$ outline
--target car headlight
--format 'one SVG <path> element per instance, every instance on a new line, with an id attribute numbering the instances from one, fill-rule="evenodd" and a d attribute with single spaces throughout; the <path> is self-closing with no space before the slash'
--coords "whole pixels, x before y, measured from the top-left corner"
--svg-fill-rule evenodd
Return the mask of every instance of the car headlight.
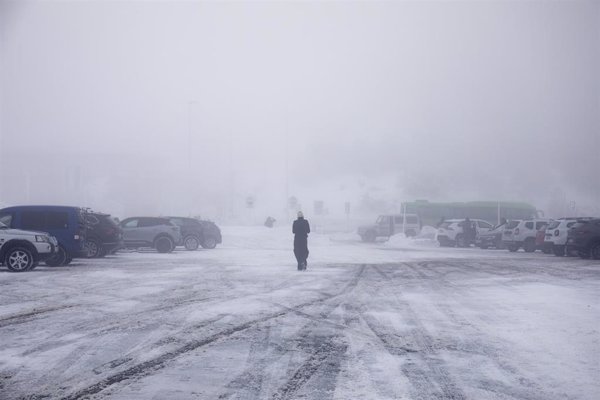
<path id="1" fill-rule="evenodd" d="M 35 238 L 36 242 L 44 242 L 49 243 L 50 241 L 48 236 L 42 235 L 35 235 Z"/>

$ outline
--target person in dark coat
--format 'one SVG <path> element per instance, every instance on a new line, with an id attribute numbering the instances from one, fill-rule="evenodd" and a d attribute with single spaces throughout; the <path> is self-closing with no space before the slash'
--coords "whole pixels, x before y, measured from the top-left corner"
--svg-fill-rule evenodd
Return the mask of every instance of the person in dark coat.
<path id="1" fill-rule="evenodd" d="M 295 236 L 294 237 L 294 253 L 298 263 L 298 270 L 305 270 L 307 266 L 307 260 L 309 253 L 307 245 L 307 241 L 308 233 L 310 233 L 310 227 L 308 221 L 304 219 L 302 211 L 298 211 L 297 218 L 293 223 L 292 232 Z"/>

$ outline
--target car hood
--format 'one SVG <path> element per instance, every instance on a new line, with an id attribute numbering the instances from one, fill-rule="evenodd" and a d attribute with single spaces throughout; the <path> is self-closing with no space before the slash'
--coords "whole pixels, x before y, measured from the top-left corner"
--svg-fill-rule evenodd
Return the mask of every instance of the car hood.
<path id="1" fill-rule="evenodd" d="M 27 236 L 41 235 L 50 236 L 47 232 L 30 231 L 15 229 L 2 229 L 1 228 L 0 233 L 6 233 L 10 235 Z"/>

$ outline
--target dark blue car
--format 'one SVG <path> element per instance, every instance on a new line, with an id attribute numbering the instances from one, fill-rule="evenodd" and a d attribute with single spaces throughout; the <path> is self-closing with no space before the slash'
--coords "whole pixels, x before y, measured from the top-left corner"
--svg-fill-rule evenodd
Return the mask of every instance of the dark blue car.
<path id="1" fill-rule="evenodd" d="M 0 221 L 11 228 L 17 229 L 39 231 L 47 232 L 58 240 L 59 246 L 59 250 L 56 255 L 46 260 L 46 264 L 50 266 L 57 266 L 69 264 L 73 258 L 86 257 L 86 252 L 84 247 L 86 226 L 85 223 L 85 210 L 79 207 L 61 206 L 15 206 L 6 208 L 0 210 Z"/>

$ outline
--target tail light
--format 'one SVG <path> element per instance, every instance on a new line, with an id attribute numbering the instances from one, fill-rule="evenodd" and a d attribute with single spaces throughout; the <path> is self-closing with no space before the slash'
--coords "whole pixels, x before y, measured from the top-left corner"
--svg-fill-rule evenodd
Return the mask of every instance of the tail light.
<path id="1" fill-rule="evenodd" d="M 520 228 L 516 228 L 514 232 L 515 235 L 519 235 L 520 230 L 518 229 Z"/>
<path id="2" fill-rule="evenodd" d="M 554 236 L 559 236 L 559 232 L 560 233 L 558 229 L 557 228 L 554 232 Z"/>

